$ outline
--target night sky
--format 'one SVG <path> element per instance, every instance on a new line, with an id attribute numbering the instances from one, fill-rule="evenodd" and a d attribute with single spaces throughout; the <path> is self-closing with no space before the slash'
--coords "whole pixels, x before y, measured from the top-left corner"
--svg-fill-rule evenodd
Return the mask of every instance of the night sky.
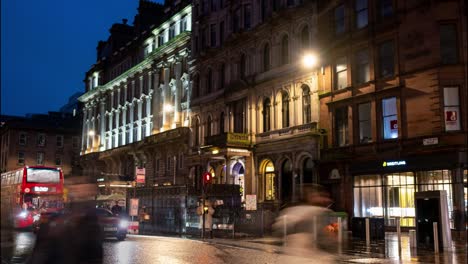
<path id="1" fill-rule="evenodd" d="M 68 97 L 77 92 L 84 91 L 84 83 L 85 73 L 96 61 L 96 47 L 99 40 L 108 40 L 109 30 L 113 23 L 119 23 L 126 17 L 131 25 L 137 12 L 138 0 L 43 0 L 39 1 L 31 0 L 1 0 L 1 114 L 8 115 L 24 115 L 28 113 L 46 113 L 50 111 L 58 111 L 60 107 L 68 102 Z M 153 2 L 164 2 L 161 0 Z"/>

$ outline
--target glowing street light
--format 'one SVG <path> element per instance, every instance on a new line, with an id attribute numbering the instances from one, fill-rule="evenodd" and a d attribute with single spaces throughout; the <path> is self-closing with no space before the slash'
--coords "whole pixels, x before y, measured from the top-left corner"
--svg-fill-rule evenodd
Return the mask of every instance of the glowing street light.
<path id="1" fill-rule="evenodd" d="M 91 137 L 95 136 L 95 134 L 94 130 L 90 130 L 89 132 L 88 130 L 88 136 L 92 136 Z"/>
<path id="2" fill-rule="evenodd" d="M 307 68 L 312 68 L 318 65 L 318 58 L 315 54 L 309 53 L 307 54 L 305 54 L 302 61 L 304 67 Z"/>
<path id="3" fill-rule="evenodd" d="M 165 104 L 163 108 L 164 111 L 167 112 L 172 112 L 174 108 L 171 104 Z"/>

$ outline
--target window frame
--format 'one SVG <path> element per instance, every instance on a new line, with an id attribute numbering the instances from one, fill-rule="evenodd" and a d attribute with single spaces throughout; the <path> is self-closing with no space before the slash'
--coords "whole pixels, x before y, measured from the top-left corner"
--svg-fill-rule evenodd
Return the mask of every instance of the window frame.
<path id="1" fill-rule="evenodd" d="M 369 49 L 367 48 L 362 48 L 364 49 L 357 50 L 355 54 L 354 55 L 354 63 L 356 70 L 355 74 L 354 75 L 354 83 L 357 85 L 365 84 L 371 80 L 370 75 L 370 62 Z M 360 78 L 363 77 L 363 72 L 367 76 L 366 80 Z M 365 61 L 361 59 L 366 58 Z"/>
<path id="2" fill-rule="evenodd" d="M 25 152 L 23 151 L 18 151 L 18 158 L 17 162 L 19 162 L 16 164 L 20 165 L 24 165 L 25 163 Z M 22 162 L 20 161 L 21 159 L 22 161 Z"/>
<path id="3" fill-rule="evenodd" d="M 56 135 L 56 147 L 61 148 L 65 147 L 64 146 L 64 136 L 62 135 Z M 58 143 L 61 142 L 61 144 Z"/>
<path id="4" fill-rule="evenodd" d="M 19 135 L 18 140 L 18 144 L 23 146 L 27 144 L 27 133 L 25 132 L 20 132 Z"/>
<path id="5" fill-rule="evenodd" d="M 345 33 L 346 31 L 346 24 L 345 22 L 346 12 L 344 4 L 342 4 L 334 8 L 334 31 L 335 35 L 339 35 Z"/>
<path id="6" fill-rule="evenodd" d="M 340 57 L 335 60 L 335 68 L 334 66 L 335 74 L 335 89 L 336 91 L 344 89 L 348 87 L 349 87 L 348 68 L 348 64 L 347 57 L 345 56 L 341 57 Z M 346 83 L 345 84 L 343 87 L 340 87 L 340 75 L 344 75 L 346 79 Z M 338 65 L 343 65 L 346 66 L 342 69 L 339 69 L 340 66 Z"/>
<path id="7" fill-rule="evenodd" d="M 383 140 L 394 140 L 400 138 L 400 122 L 398 106 L 398 99 L 395 95 L 390 97 L 386 97 L 381 99 L 381 110 L 382 132 L 382 136 Z M 386 130 L 387 126 L 386 124 L 386 120 L 390 120 L 391 117 L 396 117 L 396 132 L 397 137 L 391 137 L 392 133 L 391 124 L 387 127 L 390 129 L 388 133 L 389 133 L 390 137 L 386 136 Z M 389 100 L 394 100 L 395 102 L 394 107 L 395 105 L 395 113 L 391 113 L 387 114 L 385 112 L 384 101 L 391 101 Z"/>
<path id="8" fill-rule="evenodd" d="M 290 127 L 291 123 L 290 122 L 290 107 L 289 105 L 290 101 L 290 97 L 288 92 L 284 91 L 282 92 L 281 101 L 282 104 L 281 108 L 282 124 L 282 128 L 286 128 Z"/>
<path id="9" fill-rule="evenodd" d="M 364 144 L 373 142 L 372 133 L 372 102 L 368 101 L 369 102 L 363 102 L 357 105 L 358 115 L 357 113 L 358 121 L 359 141 L 360 144 Z M 366 141 L 364 136 L 362 130 L 364 126 L 363 127 L 363 123 L 368 124 L 369 131 L 368 132 L 370 137 Z M 365 113 L 361 114 L 361 110 L 364 110 L 363 106 L 368 105 L 369 110 L 367 116 L 366 114 L 365 118 L 362 118 Z"/>
<path id="10" fill-rule="evenodd" d="M 39 165 L 45 165 L 45 153 L 40 151 L 41 152 L 37 152 L 36 157 L 36 164 Z M 42 157 L 42 163 L 38 162 L 40 161 L 40 157 Z"/>
<path id="11" fill-rule="evenodd" d="M 440 54 L 441 64 L 446 65 L 451 65 L 459 63 L 460 59 L 458 40 L 457 24 L 453 23 L 445 23 L 439 25 L 440 50 Z M 444 28 L 449 28 L 453 30 L 453 31 L 449 33 L 453 33 L 453 35 L 451 35 L 449 39 L 443 39 L 442 29 Z M 453 56 L 452 60 L 447 59 L 448 57 L 443 55 L 445 55 L 448 53 Z"/>
<path id="12" fill-rule="evenodd" d="M 312 122 L 311 111 L 311 99 L 310 88 L 309 86 L 304 84 L 301 88 L 302 88 L 302 96 L 303 120 L 303 124 L 311 123 Z"/>
<path id="13" fill-rule="evenodd" d="M 390 78 L 395 76 L 395 68 L 396 64 L 395 57 L 395 47 L 393 39 L 390 39 L 379 43 L 378 48 L 378 74 L 379 78 Z M 391 54 L 384 54 L 384 45 L 386 45 L 389 44 L 389 48 L 391 48 Z M 386 64 L 390 64 L 391 62 L 391 70 L 390 67 L 388 69 L 392 71 L 386 74 L 382 71 L 390 65 L 384 65 Z M 386 61 L 386 59 L 390 60 L 391 61 Z"/>
<path id="14" fill-rule="evenodd" d="M 362 29 L 368 26 L 369 22 L 369 11 L 368 13 L 369 5 L 368 0 L 356 0 L 355 3 L 355 10 L 354 8 L 355 16 L 355 28 L 358 29 Z M 361 14 L 362 16 L 363 12 L 365 15 L 365 24 L 361 25 L 359 25 L 359 19 Z M 359 4 L 363 4 L 363 6 L 359 6 Z M 365 5 L 364 3 L 365 1 Z"/>
<path id="15" fill-rule="evenodd" d="M 334 122 L 335 130 L 334 128 L 335 136 L 335 145 L 338 147 L 344 147 L 349 145 L 349 120 L 348 122 L 349 115 L 348 110 L 348 106 L 343 106 L 334 109 Z"/>
<path id="16" fill-rule="evenodd" d="M 445 86 L 447 87 L 443 87 L 442 91 L 443 97 L 443 110 L 444 126 L 445 132 L 459 131 L 462 130 L 461 113 L 460 87 L 456 86 Z M 456 89 L 456 100 L 455 104 L 452 104 L 452 102 L 449 102 L 449 98 L 447 97 L 448 93 L 445 92 L 449 89 Z M 448 120 L 448 110 L 450 110 L 450 112 L 455 112 L 454 116 L 455 116 L 456 120 L 456 124 L 452 124 L 451 124 L 447 122 L 451 122 L 453 123 L 453 120 Z M 453 127 L 455 128 L 451 129 L 446 128 L 450 125 L 455 126 Z"/>
<path id="17" fill-rule="evenodd" d="M 37 137 L 36 146 L 41 147 L 45 147 L 46 145 L 46 134 L 44 133 L 38 133 Z M 41 143 L 41 139 L 42 137 L 43 141 Z"/>

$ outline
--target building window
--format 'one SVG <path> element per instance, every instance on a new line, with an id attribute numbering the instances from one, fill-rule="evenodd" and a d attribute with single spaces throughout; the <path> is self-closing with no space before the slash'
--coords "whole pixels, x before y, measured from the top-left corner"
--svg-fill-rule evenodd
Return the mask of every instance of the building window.
<path id="1" fill-rule="evenodd" d="M 289 122 L 289 95 L 287 92 L 283 92 L 282 95 L 282 122 L 283 128 L 289 127 L 290 123 Z"/>
<path id="2" fill-rule="evenodd" d="M 335 8 L 334 16 L 335 34 L 340 34 L 345 32 L 345 12 L 344 5 L 341 5 Z"/>
<path id="3" fill-rule="evenodd" d="M 219 77 L 220 83 L 219 89 L 220 87 L 220 89 L 224 88 L 226 78 L 225 74 L 226 74 L 225 64 L 223 63 L 220 68 L 220 74 L 219 72 L 220 79 Z"/>
<path id="4" fill-rule="evenodd" d="M 210 137 L 212 134 L 212 120 L 211 116 L 208 116 L 207 121 L 207 125 L 206 123 L 207 129 L 207 137 Z"/>
<path id="5" fill-rule="evenodd" d="M 388 41 L 383 43 L 379 46 L 379 76 L 384 78 L 385 77 L 390 77 L 394 75 L 394 50 L 393 43 L 392 41 Z"/>
<path id="6" fill-rule="evenodd" d="M 242 54 L 240 60 L 240 67 L 239 72 L 240 70 L 240 75 L 241 79 L 244 79 L 246 76 L 246 58 L 245 54 Z"/>
<path id="7" fill-rule="evenodd" d="M 166 164 L 166 171 L 170 171 L 172 167 L 171 165 L 172 161 L 172 157 L 168 156 L 166 160 L 167 161 Z"/>
<path id="8" fill-rule="evenodd" d="M 37 152 L 36 161 L 37 165 L 44 165 L 44 152 Z"/>
<path id="9" fill-rule="evenodd" d="M 398 127 L 397 106 L 396 97 L 390 97 L 392 98 L 387 98 L 382 100 L 382 104 L 383 124 L 383 129 L 384 139 L 393 139 L 398 138 Z"/>
<path id="10" fill-rule="evenodd" d="M 206 81 L 206 85 L 207 91 L 208 94 L 212 92 L 212 88 L 213 80 L 212 72 L 211 68 L 209 69 L 208 70 Z"/>
<path id="11" fill-rule="evenodd" d="M 341 57 L 343 58 L 339 58 L 336 62 L 335 68 L 336 90 L 342 89 L 347 87 L 348 86 L 347 69 L 347 61 L 346 57 Z"/>
<path id="12" fill-rule="evenodd" d="M 62 135 L 57 135 L 56 138 L 56 146 L 60 148 L 62 148 L 64 145 L 64 136 Z"/>
<path id="13" fill-rule="evenodd" d="M 380 0 L 379 5 L 379 14 L 381 19 L 388 18 L 392 16 L 393 16 L 393 0 Z"/>
<path id="14" fill-rule="evenodd" d="M 175 25 L 174 23 L 170 25 L 169 30 L 169 40 L 173 39 L 175 36 Z"/>
<path id="15" fill-rule="evenodd" d="M 440 25 L 440 53 L 442 64 L 454 64 L 458 63 L 458 53 L 457 36 L 456 25 L 452 24 L 446 24 L 444 25 Z"/>
<path id="16" fill-rule="evenodd" d="M 62 159 L 60 155 L 56 155 L 55 160 L 55 165 L 59 166 L 62 165 Z"/>
<path id="17" fill-rule="evenodd" d="M 348 145 L 348 108 L 346 107 L 340 107 L 342 108 L 337 108 L 335 111 L 335 124 L 336 144 L 339 146 L 344 146 Z"/>
<path id="18" fill-rule="evenodd" d="M 264 169 L 265 185 L 265 200 L 275 200 L 276 198 L 277 181 L 274 169 L 274 164 L 270 161 L 268 161 L 265 165 Z"/>
<path id="19" fill-rule="evenodd" d="M 456 131 L 461 129 L 460 122 L 460 114 L 459 91 L 459 87 L 444 87 L 444 107 L 445 129 L 447 131 Z"/>
<path id="20" fill-rule="evenodd" d="M 355 61 L 356 69 L 355 80 L 356 84 L 361 84 L 370 81 L 370 75 L 369 56 L 368 51 L 369 50 L 365 49 L 364 50 L 358 51 L 355 56 Z"/>
<path id="21" fill-rule="evenodd" d="M 221 21 L 219 27 L 219 34 L 220 42 L 221 44 L 224 40 L 224 29 L 225 31 L 224 26 L 225 28 L 224 24 L 224 21 Z"/>
<path id="22" fill-rule="evenodd" d="M 302 29 L 301 34 L 301 44 L 303 49 L 308 49 L 310 44 L 309 43 L 309 30 L 308 26 L 306 26 Z"/>
<path id="23" fill-rule="evenodd" d="M 310 90 L 309 86 L 305 85 L 302 85 L 302 98 L 303 118 L 303 123 L 306 124 L 311 122 L 311 105 Z"/>
<path id="24" fill-rule="evenodd" d="M 223 134 L 225 131 L 224 126 L 225 128 L 224 124 L 225 120 L 224 119 L 224 112 L 221 112 L 219 121 L 220 129 L 220 134 Z"/>
<path id="25" fill-rule="evenodd" d="M 20 132 L 19 137 L 19 145 L 26 145 L 27 141 L 27 138 L 26 133 L 22 132 Z"/>
<path id="26" fill-rule="evenodd" d="M 263 67 L 264 71 L 268 71 L 270 68 L 270 48 L 268 44 L 265 44 L 263 50 Z"/>
<path id="27" fill-rule="evenodd" d="M 282 38 L 281 47 L 281 64 L 284 65 L 289 63 L 289 44 L 288 37 L 287 35 Z"/>
<path id="28" fill-rule="evenodd" d="M 266 98 L 263 102 L 263 132 L 265 132 L 270 131 L 271 127 L 270 122 L 271 115 L 270 114 L 271 103 L 269 98 Z"/>
<path id="29" fill-rule="evenodd" d="M 179 153 L 179 159 L 178 157 L 179 163 L 178 162 L 179 166 L 179 169 L 183 169 L 183 162 L 184 164 L 183 159 L 184 156 L 183 153 Z"/>
<path id="30" fill-rule="evenodd" d="M 236 9 L 234 12 L 233 17 L 232 28 L 234 33 L 238 32 L 239 31 L 240 15 L 241 15 L 240 13 L 240 9 Z"/>
<path id="31" fill-rule="evenodd" d="M 368 1 L 366 0 L 356 0 L 355 5 L 355 14 L 356 24 L 356 28 L 359 29 L 366 27 L 368 24 Z"/>
<path id="32" fill-rule="evenodd" d="M 362 143 L 367 143 L 372 142 L 371 120 L 371 103 L 370 102 L 366 103 L 359 104 L 358 108 L 359 126 L 359 142 Z"/>
<path id="33" fill-rule="evenodd" d="M 44 145 L 45 147 L 46 141 L 46 135 L 41 133 L 39 135 L 38 133 L 37 140 L 37 146 L 43 147 Z"/>
<path id="34" fill-rule="evenodd" d="M 24 152 L 18 152 L 18 163 L 19 165 L 23 165 L 25 162 L 25 156 Z"/>
<path id="35" fill-rule="evenodd" d="M 200 124 L 198 119 L 196 119 L 195 124 L 195 133 L 194 138 L 195 146 L 198 146 L 200 142 L 199 139 L 200 133 L 199 129 L 200 131 Z"/>
<path id="36" fill-rule="evenodd" d="M 216 47 L 216 24 L 211 24 L 210 27 L 210 43 L 211 47 Z"/>
<path id="37" fill-rule="evenodd" d="M 187 15 L 183 16 L 180 22 L 180 33 L 181 33 L 187 30 L 187 16 L 185 16 Z"/>
<path id="38" fill-rule="evenodd" d="M 251 25 L 251 5 L 244 5 L 244 28 L 246 29 L 250 29 Z"/>

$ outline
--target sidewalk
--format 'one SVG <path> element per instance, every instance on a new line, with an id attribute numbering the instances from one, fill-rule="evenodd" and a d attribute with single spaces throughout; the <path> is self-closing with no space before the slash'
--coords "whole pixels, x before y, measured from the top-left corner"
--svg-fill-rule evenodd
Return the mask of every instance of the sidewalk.
<path id="1" fill-rule="evenodd" d="M 365 241 L 354 240 L 350 238 L 343 243 L 341 249 L 338 247 L 328 250 L 337 257 L 339 262 L 346 263 L 463 263 L 467 263 L 467 251 L 466 244 L 461 245 L 455 243 L 451 250 L 447 251 L 442 251 L 436 254 L 432 251 L 414 248 L 410 248 L 408 234 L 402 234 L 401 243 L 401 252 L 399 255 L 397 237 L 396 233 L 386 233 L 385 241 L 371 241 L 370 247 L 367 247 Z M 275 253 L 282 253 L 282 239 L 271 237 L 265 237 L 263 238 L 243 238 L 229 239 L 217 238 L 204 240 L 205 243 L 216 244 L 241 248 L 245 248 Z"/>

